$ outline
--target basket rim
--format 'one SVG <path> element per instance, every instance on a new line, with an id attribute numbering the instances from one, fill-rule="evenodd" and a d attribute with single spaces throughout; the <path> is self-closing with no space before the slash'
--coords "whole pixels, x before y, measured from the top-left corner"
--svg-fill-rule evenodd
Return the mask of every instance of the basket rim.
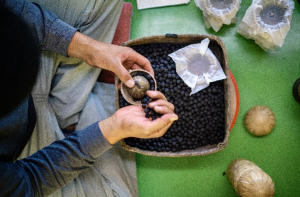
<path id="1" fill-rule="evenodd" d="M 219 37 L 214 35 L 196 34 L 173 34 L 169 35 L 167 34 L 165 35 L 157 35 L 147 36 L 130 40 L 123 43 L 122 42 L 122 46 L 129 47 L 137 45 L 147 44 L 162 43 L 187 43 L 196 44 L 192 41 L 200 41 L 207 38 L 211 41 L 209 42 L 215 43 L 221 47 L 222 51 L 223 58 L 221 64 L 227 79 L 224 79 L 225 101 L 225 136 L 224 141 L 218 144 L 213 145 L 209 145 L 201 147 L 191 150 L 186 149 L 186 150 L 175 152 L 159 152 L 147 150 L 143 150 L 136 147 L 132 147 L 126 144 L 125 140 L 123 138 L 120 142 L 122 148 L 128 151 L 150 156 L 171 157 L 181 157 L 198 156 L 202 156 L 212 154 L 218 152 L 222 150 L 227 146 L 229 137 L 230 130 L 230 114 L 226 113 L 233 105 L 229 98 L 229 92 L 231 87 L 229 79 L 230 78 L 228 60 L 227 54 L 224 42 Z M 117 86 L 119 82 L 119 78 L 115 75 L 116 110 L 119 109 L 118 99 L 119 98 Z M 189 42 L 186 41 L 189 40 Z"/>

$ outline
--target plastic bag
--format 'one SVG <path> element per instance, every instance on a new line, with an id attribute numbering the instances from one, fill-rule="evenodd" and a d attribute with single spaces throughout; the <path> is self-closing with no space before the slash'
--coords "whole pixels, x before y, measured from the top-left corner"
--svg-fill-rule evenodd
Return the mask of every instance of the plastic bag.
<path id="1" fill-rule="evenodd" d="M 276 1 L 258 0 L 254 0 L 250 6 L 247 10 L 238 28 L 238 33 L 249 39 L 253 39 L 258 45 L 266 51 L 275 49 L 277 46 L 281 47 L 287 34 L 290 29 L 290 24 L 292 17 L 292 11 L 294 7 L 294 2 L 291 0 L 280 0 Z"/>
<path id="2" fill-rule="evenodd" d="M 215 56 L 212 52 L 208 47 L 210 41 L 207 37 L 199 44 L 195 44 L 189 45 L 174 52 L 168 55 L 172 58 L 176 65 L 176 72 L 186 84 L 190 87 L 192 91 L 191 91 L 190 95 L 195 93 L 209 86 L 210 82 L 221 80 L 227 78 L 219 62 Z"/>
<path id="3" fill-rule="evenodd" d="M 232 23 L 236 23 L 236 15 L 240 7 L 241 0 L 222 0 L 224 1 L 218 0 L 194 0 L 197 7 L 198 7 L 202 10 L 204 21 L 206 28 L 210 28 L 211 27 L 217 32 L 224 25 L 222 24 L 226 24 L 228 25 Z"/>

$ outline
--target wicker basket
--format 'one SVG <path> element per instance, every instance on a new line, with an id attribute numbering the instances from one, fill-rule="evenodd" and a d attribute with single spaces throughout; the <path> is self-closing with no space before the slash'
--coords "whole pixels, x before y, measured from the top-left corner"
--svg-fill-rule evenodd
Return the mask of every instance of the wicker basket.
<path id="1" fill-rule="evenodd" d="M 225 104 L 225 136 L 224 141 L 218 144 L 213 145 L 209 145 L 201 147 L 191 150 L 184 150 L 176 152 L 160 152 L 145 150 L 140 149 L 136 147 L 132 147 L 126 144 L 125 140 L 121 140 L 121 146 L 126 150 L 146 155 L 154 156 L 171 157 L 180 157 L 195 156 L 206 155 L 214 153 L 219 151 L 223 149 L 227 146 L 229 136 L 230 128 L 231 123 L 235 114 L 236 103 L 235 96 L 235 91 L 230 77 L 226 50 L 224 44 L 220 38 L 215 36 L 209 35 L 187 34 L 183 35 L 172 34 L 162 35 L 146 37 L 141 38 L 137 39 L 131 40 L 122 44 L 124 46 L 131 47 L 136 45 L 140 45 L 158 43 L 170 43 L 177 44 L 181 43 L 192 44 L 199 43 L 206 38 L 210 39 L 209 49 L 214 53 L 221 65 L 225 74 L 228 78 L 224 80 Z M 119 109 L 119 92 L 117 88 L 117 85 L 120 81 L 116 75 L 115 79 L 116 105 L 116 109 Z"/>

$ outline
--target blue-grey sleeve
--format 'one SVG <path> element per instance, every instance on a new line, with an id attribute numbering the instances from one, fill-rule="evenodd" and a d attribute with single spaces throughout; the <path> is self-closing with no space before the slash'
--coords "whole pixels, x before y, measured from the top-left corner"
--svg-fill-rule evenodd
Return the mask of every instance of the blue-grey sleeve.
<path id="1" fill-rule="evenodd" d="M 37 3 L 32 3 L 25 0 L 0 0 L 2 4 L 3 3 L 11 10 L 16 14 L 22 18 L 29 26 L 35 36 L 38 40 L 42 49 L 45 50 L 55 52 L 67 56 L 67 50 L 70 42 L 73 36 L 78 29 L 71 26 L 61 20 L 53 13 L 45 9 Z"/>
<path id="2" fill-rule="evenodd" d="M 65 139 L 56 141 L 50 145 L 44 148 L 27 158 L 19 160 L 14 163 L 8 163 L 0 162 L 0 178 L 1 182 L 0 191 L 0 196 L 43 196 L 48 195 L 59 189 L 75 178 L 77 176 L 83 171 L 89 168 L 100 155 L 112 147 L 103 136 L 97 122 L 80 131 L 77 131 Z"/>

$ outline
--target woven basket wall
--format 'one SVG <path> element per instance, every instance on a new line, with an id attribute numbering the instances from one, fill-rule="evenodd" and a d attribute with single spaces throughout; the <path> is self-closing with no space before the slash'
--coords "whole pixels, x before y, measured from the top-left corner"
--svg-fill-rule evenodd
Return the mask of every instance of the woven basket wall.
<path id="1" fill-rule="evenodd" d="M 145 37 L 128 41 L 122 44 L 124 46 L 131 47 L 131 46 L 148 44 L 159 43 L 172 43 L 177 44 L 181 43 L 190 44 L 200 43 L 203 39 L 207 38 L 210 39 L 209 49 L 214 53 L 221 65 L 225 74 L 228 78 L 224 80 L 225 104 L 225 136 L 224 141 L 218 144 L 201 147 L 191 150 L 184 150 L 177 152 L 159 152 L 146 150 L 142 150 L 136 147 L 132 147 L 126 144 L 124 140 L 121 141 L 121 144 L 124 149 L 134 152 L 146 155 L 168 157 L 180 157 L 195 156 L 206 155 L 214 153 L 219 151 L 223 149 L 227 146 L 228 142 L 229 134 L 230 130 L 229 130 L 235 111 L 235 100 L 232 94 L 234 92 L 234 88 L 230 79 L 227 55 L 226 51 L 225 46 L 222 40 L 218 37 L 210 35 L 187 34 L 181 35 L 175 35 L 162 35 Z M 116 75 L 115 77 L 116 103 L 116 109 L 119 109 L 119 92 L 117 88 L 117 85 L 120 81 Z"/>

